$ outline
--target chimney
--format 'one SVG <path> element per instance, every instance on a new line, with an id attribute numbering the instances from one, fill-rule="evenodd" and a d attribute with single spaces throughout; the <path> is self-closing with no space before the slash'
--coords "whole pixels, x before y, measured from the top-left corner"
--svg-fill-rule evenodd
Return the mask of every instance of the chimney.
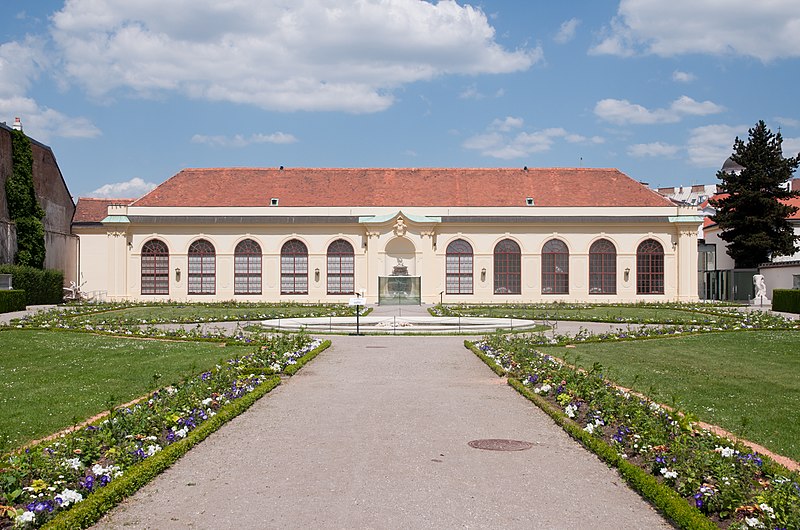
<path id="1" fill-rule="evenodd" d="M 19 117 L 15 117 L 14 123 L 12 127 L 15 130 L 22 131 L 23 129 L 21 121 Z"/>

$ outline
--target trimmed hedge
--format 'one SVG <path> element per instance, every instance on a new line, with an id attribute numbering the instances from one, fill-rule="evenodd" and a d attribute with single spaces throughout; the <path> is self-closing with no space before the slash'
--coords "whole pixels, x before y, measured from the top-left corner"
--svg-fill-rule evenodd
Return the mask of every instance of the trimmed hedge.
<path id="1" fill-rule="evenodd" d="M 549 416 L 572 437 L 610 466 L 614 467 L 632 488 L 653 505 L 679 528 L 688 529 L 719 529 L 716 525 L 697 509 L 689 504 L 673 489 L 660 483 L 655 477 L 621 457 L 615 449 L 602 440 L 586 432 L 566 416 L 563 411 L 531 391 L 516 378 L 508 378 L 508 384 L 533 403 Z M 465 340 L 464 345 L 475 354 L 499 376 L 506 376 L 507 372 L 479 349 L 471 341 Z"/>
<path id="2" fill-rule="evenodd" d="M 275 376 L 260 385 L 252 392 L 221 409 L 218 413 L 194 430 L 184 439 L 171 445 L 132 468 L 123 476 L 110 482 L 107 486 L 93 493 L 70 510 L 62 512 L 42 527 L 48 529 L 67 529 L 87 528 L 99 520 L 102 516 L 172 465 L 193 447 L 201 442 L 226 423 L 246 410 L 255 402 L 280 384 L 280 376 Z"/>
<path id="3" fill-rule="evenodd" d="M 0 273 L 9 273 L 13 276 L 12 280 L 13 286 L 17 289 L 24 290 L 26 294 L 26 305 L 58 304 L 63 302 L 63 291 L 64 277 L 62 271 L 49 269 L 41 270 L 29 266 L 15 265 L 0 265 Z"/>
<path id="4" fill-rule="evenodd" d="M 331 340 L 325 340 L 316 348 L 297 360 L 295 364 L 287 366 L 283 371 L 284 374 L 291 376 L 295 375 L 302 367 L 316 357 L 320 353 L 329 347 L 331 344 Z"/>
<path id="5" fill-rule="evenodd" d="M 800 313 L 800 290 L 796 289 L 773 289 L 773 295 L 772 308 L 774 311 L 778 311 L 794 313 Z"/>
<path id="6" fill-rule="evenodd" d="M 718 530 L 718 526 L 690 504 L 671 488 L 662 484 L 653 476 L 637 466 L 623 459 L 615 449 L 602 440 L 587 433 L 571 420 L 559 409 L 551 405 L 548 401 L 532 392 L 519 380 L 511 378 L 507 383 L 546 413 L 573 438 L 574 438 L 608 464 L 615 467 L 628 484 L 644 498 L 650 502 L 679 528 L 696 530 Z"/>
<path id="7" fill-rule="evenodd" d="M 26 307 L 26 296 L 24 290 L 2 290 L 0 293 L 0 313 L 5 313 L 24 310 Z"/>

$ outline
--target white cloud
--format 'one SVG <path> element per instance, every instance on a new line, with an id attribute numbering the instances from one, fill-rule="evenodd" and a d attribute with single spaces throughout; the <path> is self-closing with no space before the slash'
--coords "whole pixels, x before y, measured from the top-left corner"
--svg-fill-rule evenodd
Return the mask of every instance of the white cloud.
<path id="1" fill-rule="evenodd" d="M 687 149 L 690 163 L 699 167 L 721 168 L 725 160 L 732 154 L 734 141 L 737 136 L 746 138 L 748 128 L 744 126 L 712 125 L 691 129 Z"/>
<path id="2" fill-rule="evenodd" d="M 156 183 L 146 182 L 142 178 L 136 177 L 128 181 L 103 185 L 90 193 L 88 197 L 105 198 L 137 198 L 142 196 L 154 189 L 157 185 Z"/>
<path id="3" fill-rule="evenodd" d="M 534 153 L 549 151 L 559 138 L 571 143 L 601 143 L 605 140 L 597 136 L 587 137 L 571 133 L 562 128 L 549 128 L 533 131 L 524 131 L 511 132 L 523 128 L 524 124 L 522 118 L 507 117 L 503 119 L 495 119 L 487 128 L 485 133 L 475 135 L 465 140 L 462 145 L 467 149 L 479 151 L 482 155 L 506 160 L 526 157 Z"/>
<path id="4" fill-rule="evenodd" d="M 562 23 L 557 34 L 554 39 L 556 43 L 562 44 L 566 43 L 572 40 L 575 36 L 577 28 L 581 22 L 578 18 L 572 18 Z"/>
<path id="5" fill-rule="evenodd" d="M 697 78 L 694 74 L 677 70 L 673 72 L 672 77 L 673 81 L 683 83 L 688 83 L 693 81 Z"/>
<path id="6" fill-rule="evenodd" d="M 800 137 L 793 138 L 783 138 L 782 148 L 783 156 L 786 157 L 794 157 L 800 155 Z"/>
<path id="7" fill-rule="evenodd" d="M 506 132 L 510 131 L 512 129 L 517 129 L 522 127 L 525 121 L 521 118 L 509 116 L 503 119 L 497 119 L 493 120 L 488 129 L 497 131 Z"/>
<path id="8" fill-rule="evenodd" d="M 13 122 L 14 118 L 20 117 L 26 134 L 45 143 L 52 137 L 94 137 L 101 133 L 88 119 L 80 117 L 70 117 L 56 110 L 40 105 L 33 99 L 26 96 L 27 91 L 49 62 L 41 41 L 28 36 L 22 43 L 12 41 L 0 45 L 0 121 Z"/>
<path id="9" fill-rule="evenodd" d="M 773 119 L 780 125 L 786 127 L 800 127 L 800 120 L 794 118 L 778 116 Z"/>
<path id="10" fill-rule="evenodd" d="M 402 85 L 449 74 L 495 74 L 525 70 L 542 58 L 541 48 L 505 49 L 495 41 L 495 31 L 481 9 L 451 1 L 385 0 L 378 2 L 339 0 L 298 0 L 291 2 L 192 0 L 72 0 L 52 17 L 54 40 L 60 48 L 69 78 L 96 97 L 108 97 L 120 92 L 148 96 L 169 90 L 200 99 L 241 103 L 272 110 L 334 110 L 358 113 L 384 110 L 394 102 L 392 91 Z"/>
<path id="11" fill-rule="evenodd" d="M 750 56 L 766 61 L 782 58 L 800 57 L 800 3 L 795 0 L 772 0 L 768 2 L 747 0 L 673 0 L 666 2 L 659 0 L 621 0 L 617 14 L 603 30 L 600 42 L 590 49 L 590 53 L 629 56 L 640 53 L 667 56 L 695 53 Z"/>
<path id="12" fill-rule="evenodd" d="M 262 144 L 266 143 L 277 144 L 288 144 L 297 142 L 297 138 L 293 135 L 281 132 L 269 134 L 263 134 L 259 133 L 248 136 L 238 134 L 231 137 L 220 135 L 213 136 L 196 134 L 192 137 L 191 142 L 216 147 L 245 147 L 254 144 Z"/>
<path id="13" fill-rule="evenodd" d="M 31 137 L 43 142 L 48 142 L 53 137 L 76 138 L 91 138 L 101 135 L 101 131 L 87 119 L 82 117 L 71 117 L 53 109 L 41 106 L 34 100 L 30 98 L 17 96 L 17 97 L 4 98 L 0 97 L 0 116 L 4 117 L 4 121 L 13 122 L 14 117 L 20 117 L 26 134 Z"/>
<path id="14" fill-rule="evenodd" d="M 654 143 L 640 144 L 636 144 L 629 146 L 627 152 L 630 156 L 637 157 L 669 157 L 675 155 L 680 149 L 681 147 L 660 142 L 652 142 Z"/>
<path id="15" fill-rule="evenodd" d="M 628 100 L 606 99 L 599 101 L 596 105 L 594 111 L 597 116 L 603 120 L 618 124 L 644 124 L 675 123 L 680 121 L 683 117 L 688 115 L 701 116 L 718 113 L 725 108 L 710 101 L 699 102 L 687 96 L 682 96 L 670 104 L 670 108 L 650 110 L 643 106 L 629 102 Z"/>

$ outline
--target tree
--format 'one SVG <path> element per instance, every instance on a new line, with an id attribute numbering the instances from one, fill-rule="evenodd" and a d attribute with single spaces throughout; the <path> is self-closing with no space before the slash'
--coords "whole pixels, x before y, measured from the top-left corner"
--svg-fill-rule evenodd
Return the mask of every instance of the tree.
<path id="1" fill-rule="evenodd" d="M 790 255 L 798 250 L 797 243 L 800 237 L 795 235 L 788 218 L 799 209 L 783 202 L 800 194 L 792 191 L 786 184 L 800 163 L 800 155 L 784 159 L 782 151 L 782 137 L 780 133 L 773 134 L 761 120 L 750 130 L 747 143 L 736 137 L 731 160 L 744 168 L 740 171 L 718 171 L 717 176 L 721 181 L 721 191 L 728 196 L 710 201 L 717 211 L 712 218 L 721 228 L 720 238 L 729 243 L 727 252 L 735 261 L 737 268 L 751 268 L 769 260 L 770 256 Z"/>
<path id="2" fill-rule="evenodd" d="M 44 267 L 45 251 L 45 238 L 43 224 L 41 220 L 45 213 L 37 201 L 33 178 L 33 158 L 30 140 L 22 131 L 11 130 L 12 150 L 12 174 L 5 183 L 6 196 L 10 218 L 15 221 L 17 238 L 17 253 L 15 257 L 15 262 L 20 265 L 27 265 L 40 269 Z"/>

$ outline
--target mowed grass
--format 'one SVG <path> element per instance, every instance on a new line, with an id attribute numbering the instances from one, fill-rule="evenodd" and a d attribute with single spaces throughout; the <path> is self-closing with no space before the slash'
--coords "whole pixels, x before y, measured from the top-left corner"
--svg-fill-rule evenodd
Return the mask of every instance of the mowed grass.
<path id="1" fill-rule="evenodd" d="M 232 345 L 222 349 L 219 344 L 203 342 L 176 342 L 130 339 L 66 332 L 27 330 L 0 331 L 0 451 L 10 449 L 69 427 L 76 420 L 81 421 L 106 410 L 109 403 L 122 404 L 143 395 L 159 386 L 167 385 L 211 367 L 219 360 L 249 353 L 252 347 Z"/>
<path id="2" fill-rule="evenodd" d="M 461 308 L 451 305 L 450 310 L 464 316 L 476 316 L 505 317 L 511 315 L 534 319 L 563 320 L 579 320 L 614 322 L 626 322 L 637 323 L 641 322 L 662 323 L 692 323 L 717 322 L 731 318 L 702 312 L 682 310 L 671 308 L 660 308 L 627 306 L 599 306 L 580 308 L 561 308 L 557 306 L 549 308 L 486 307 L 487 308 L 473 307 Z"/>
<path id="3" fill-rule="evenodd" d="M 152 322 L 167 322 L 171 321 L 182 322 L 224 321 L 272 318 L 311 316 L 323 316 L 343 310 L 342 306 L 330 306 L 272 305 L 239 307 L 207 306 L 192 304 L 181 306 L 166 305 L 162 306 L 141 306 L 101 312 L 95 314 L 79 315 L 72 318 L 78 321 L 98 324 L 102 322 L 125 324 L 137 324 L 143 321 Z"/>
<path id="4" fill-rule="evenodd" d="M 606 377 L 624 386 L 631 387 L 665 404 L 672 404 L 674 397 L 681 409 L 693 413 L 701 420 L 714 424 L 800 462 L 800 331 L 741 331 L 625 342 L 580 344 L 574 349 L 543 347 L 542 352 L 561 357 L 567 356 L 567 360 L 588 368 L 595 362 L 602 363 Z"/>

